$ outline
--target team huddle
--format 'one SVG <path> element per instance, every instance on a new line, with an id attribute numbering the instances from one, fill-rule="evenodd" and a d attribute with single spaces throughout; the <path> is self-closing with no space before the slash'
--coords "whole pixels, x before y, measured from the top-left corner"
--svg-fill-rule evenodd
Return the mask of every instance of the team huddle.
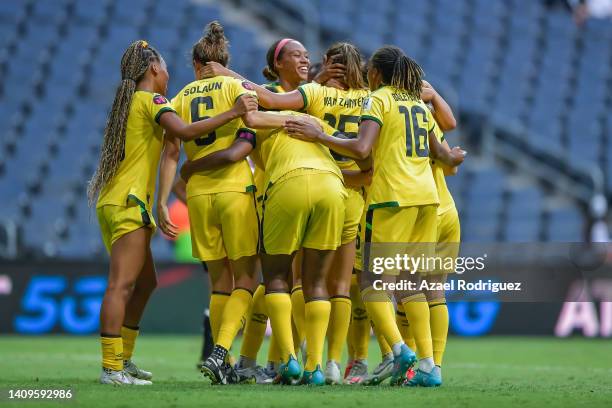
<path id="1" fill-rule="evenodd" d="M 200 369 L 212 383 L 349 384 L 377 385 L 389 378 L 392 385 L 439 387 L 442 383 L 442 362 L 449 325 L 444 290 L 375 290 L 370 265 L 374 252 L 396 250 L 399 242 L 404 254 L 456 256 L 460 235 L 458 213 L 445 181 L 463 161 L 465 154 L 459 147 L 450 148 L 442 133 L 456 127 L 451 109 L 424 77 L 421 67 L 396 46 L 383 46 L 366 63 L 355 45 L 341 42 L 328 47 L 322 63 L 311 65 L 307 51 L 299 41 L 286 38 L 275 42 L 267 52 L 264 75 L 272 82 L 259 86 L 229 69 L 228 41 L 219 22 L 211 22 L 191 51 L 195 79 L 169 100 L 165 98 L 169 76 L 163 56 L 145 41 L 136 41 L 125 51 L 121 63 L 122 80 L 106 124 L 99 165 L 88 188 L 90 203 L 94 200 L 104 244 L 110 255 L 109 281 L 101 307 L 102 384 L 151 384 L 152 374 L 136 366 L 132 359 L 141 316 L 157 281 L 149 242 L 156 226 L 153 216 L 154 208 L 161 231 L 171 237 L 178 235 L 166 206 L 172 190 L 187 202 L 193 256 L 206 264 L 211 286 L 209 310 L 214 349 Z M 453 271 L 423 269 L 386 271 L 377 279 L 441 282 Z M 370 330 L 375 330 L 383 361 L 371 371 L 367 365 Z M 257 357 L 269 321 L 272 331 L 266 367 L 257 366 Z M 240 329 L 245 329 L 237 363 L 229 352 Z M 349 357 L 343 375 L 339 366 L 345 344 Z M 181 148 L 187 157 L 175 182 Z M 157 182 L 159 190 L 156 208 L 153 204 Z M 327 359 L 323 359 L 327 339 Z"/>

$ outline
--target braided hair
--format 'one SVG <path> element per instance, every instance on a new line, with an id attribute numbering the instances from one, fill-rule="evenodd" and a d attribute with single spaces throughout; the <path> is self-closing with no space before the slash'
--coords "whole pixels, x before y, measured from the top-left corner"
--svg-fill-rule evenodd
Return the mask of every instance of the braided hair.
<path id="1" fill-rule="evenodd" d="M 375 52 L 371 59 L 372 67 L 376 68 L 381 74 L 383 84 L 390 85 L 406 92 L 414 99 L 420 99 L 423 78 L 425 74 L 421 67 L 412 59 L 404 54 L 402 50 L 395 46 L 383 46 Z"/>
<path id="2" fill-rule="evenodd" d="M 121 82 L 116 92 L 112 107 L 107 118 L 98 166 L 96 170 L 88 184 L 87 192 L 89 204 L 93 203 L 101 190 L 112 180 L 125 156 L 126 129 L 132 100 L 138 82 L 142 80 L 147 70 L 152 62 L 159 62 L 161 58 L 160 53 L 143 40 L 139 40 L 132 43 L 123 54 L 121 61 Z"/>

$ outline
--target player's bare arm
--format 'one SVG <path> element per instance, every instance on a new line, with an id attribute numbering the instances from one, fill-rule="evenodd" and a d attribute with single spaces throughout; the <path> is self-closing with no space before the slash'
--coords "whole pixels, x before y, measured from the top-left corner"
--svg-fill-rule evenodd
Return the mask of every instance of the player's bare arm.
<path id="1" fill-rule="evenodd" d="M 291 119 L 284 125 L 290 136 L 306 141 L 322 143 L 330 149 L 342 155 L 359 160 L 364 160 L 371 154 L 372 147 L 378 136 L 380 131 L 380 124 L 370 120 L 365 120 L 360 124 L 359 129 L 358 137 L 353 139 L 344 138 L 328 135 L 319 128 L 313 124 L 299 119 Z"/>
<path id="2" fill-rule="evenodd" d="M 257 109 L 257 98 L 250 94 L 246 94 L 239 97 L 233 107 L 229 110 L 213 117 L 190 124 L 186 124 L 175 112 L 167 112 L 163 114 L 160 119 L 160 125 L 171 135 L 183 141 L 190 141 L 203 135 L 209 133 L 235 119 L 244 115 L 248 112 Z"/>
<path id="3" fill-rule="evenodd" d="M 181 179 L 187 182 L 192 175 L 197 172 L 216 169 L 235 163 L 244 159 L 250 154 L 254 147 L 254 135 L 246 131 L 239 134 L 235 141 L 229 148 L 217 151 L 198 159 L 191 161 L 186 161 L 182 166 L 180 170 Z"/>
<path id="4" fill-rule="evenodd" d="M 174 183 L 177 165 L 180 153 L 180 140 L 166 134 L 163 153 L 160 160 L 159 179 L 159 188 L 157 209 L 157 216 L 160 229 L 167 235 L 173 238 L 177 236 L 178 232 L 178 227 L 171 221 L 168 210 L 167 201 Z"/>
<path id="5" fill-rule="evenodd" d="M 446 131 L 450 131 L 456 128 L 456 120 L 452 111 L 448 103 L 444 100 L 430 83 L 424 80 L 422 89 L 421 98 L 425 103 L 431 103 L 433 108 L 432 113 L 441 130 Z"/>
<path id="6" fill-rule="evenodd" d="M 467 152 L 463 150 L 458 146 L 456 146 L 451 149 L 446 142 L 446 147 L 441 143 L 438 140 L 434 132 L 429 132 L 429 138 L 430 156 L 435 159 L 440 161 L 446 165 L 451 167 L 455 167 L 461 164 L 466 156 Z"/>

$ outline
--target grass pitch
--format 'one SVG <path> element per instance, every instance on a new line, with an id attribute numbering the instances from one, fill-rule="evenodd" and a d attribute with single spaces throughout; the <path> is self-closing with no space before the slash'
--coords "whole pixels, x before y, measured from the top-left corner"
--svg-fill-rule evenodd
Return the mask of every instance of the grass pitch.
<path id="1" fill-rule="evenodd" d="M 201 339 L 196 336 L 152 336 L 145 333 L 139 340 L 134 360 L 143 367 L 154 372 L 154 385 L 149 387 L 113 387 L 96 384 L 99 373 L 99 345 L 97 337 L 71 337 L 57 336 L 35 337 L 0 336 L 0 406 L 52 406 L 66 403 L 70 406 L 97 407 L 179 407 L 188 406 L 209 407 L 280 407 L 287 408 L 310 407 L 402 407 L 409 406 L 436 407 L 500 407 L 585 406 L 592 407 L 612 405 L 612 344 L 609 340 L 497 337 L 471 339 L 451 337 L 443 368 L 444 384 L 438 389 L 352 386 L 303 387 L 246 385 L 242 386 L 211 386 L 195 368 Z M 72 402 L 23 401 L 9 402 L 6 398 L 8 388 L 71 388 L 75 394 Z M 377 346 L 373 341 L 370 347 L 370 368 L 375 367 L 380 356 Z"/>

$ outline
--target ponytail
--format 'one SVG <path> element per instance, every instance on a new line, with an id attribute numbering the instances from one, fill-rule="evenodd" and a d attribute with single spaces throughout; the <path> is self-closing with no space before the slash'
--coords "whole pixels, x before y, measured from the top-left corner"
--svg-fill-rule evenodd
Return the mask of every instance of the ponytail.
<path id="1" fill-rule="evenodd" d="M 100 157 L 97 169 L 88 184 L 87 194 L 89 204 L 92 205 L 101 190 L 114 176 L 125 154 L 125 144 L 127 123 L 132 100 L 137 84 L 144 76 L 151 62 L 160 60 L 160 54 L 145 41 L 140 40 L 131 44 L 124 53 L 121 62 L 121 82 L 116 92 L 112 107 L 107 117 Z"/>
<path id="2" fill-rule="evenodd" d="M 393 46 L 384 46 L 375 52 L 371 59 L 372 66 L 381 72 L 383 83 L 395 87 L 404 91 L 410 95 L 413 99 L 420 99 L 421 90 L 423 82 L 424 72 L 420 66 L 412 59 L 404 54 L 400 48 Z"/>
<path id="3" fill-rule="evenodd" d="M 230 60 L 229 47 L 229 40 L 225 37 L 223 26 L 217 21 L 211 21 L 205 28 L 202 36 L 194 45 L 192 49 L 192 59 L 203 65 L 209 62 L 217 62 L 224 66 L 228 65 Z"/>

